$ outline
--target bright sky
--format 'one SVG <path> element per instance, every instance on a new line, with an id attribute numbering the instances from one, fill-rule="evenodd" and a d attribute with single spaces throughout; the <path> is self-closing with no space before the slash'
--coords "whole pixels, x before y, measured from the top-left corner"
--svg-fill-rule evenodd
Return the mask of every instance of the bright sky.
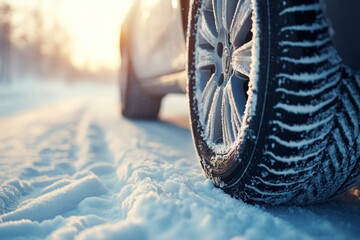
<path id="1" fill-rule="evenodd" d="M 132 0 L 11 0 L 10 2 L 25 6 L 36 6 L 41 5 L 50 17 L 57 16 L 62 24 L 69 32 L 73 40 L 72 56 L 75 63 L 81 66 L 87 65 L 93 68 L 97 68 L 103 66 L 114 68 L 118 68 L 119 58 L 119 49 L 118 51 L 120 28 L 121 22 Z"/>

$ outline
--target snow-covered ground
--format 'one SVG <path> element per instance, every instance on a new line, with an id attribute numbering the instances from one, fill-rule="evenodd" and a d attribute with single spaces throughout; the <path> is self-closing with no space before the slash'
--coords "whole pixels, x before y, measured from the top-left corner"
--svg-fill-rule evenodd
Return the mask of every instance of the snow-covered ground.
<path id="1" fill-rule="evenodd" d="M 300 239 L 360 239 L 360 207 L 359 188 L 353 190 L 351 195 L 324 204 L 302 207 L 277 207 L 253 206 L 231 198 L 206 180 L 198 163 L 187 122 L 186 96 L 175 96 L 165 99 L 160 121 L 130 121 L 119 117 L 117 86 L 82 84 L 74 85 L 28 83 L 24 85 L 0 86 L 0 239 L 74 239 Z"/>

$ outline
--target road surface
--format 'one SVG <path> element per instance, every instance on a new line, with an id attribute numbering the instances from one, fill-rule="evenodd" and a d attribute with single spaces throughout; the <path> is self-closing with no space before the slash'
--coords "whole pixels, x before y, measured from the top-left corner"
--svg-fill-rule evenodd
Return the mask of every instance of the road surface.
<path id="1" fill-rule="evenodd" d="M 130 121 L 119 117 L 117 86 L 83 83 L 68 86 L 60 83 L 29 83 L 0 87 L 0 239 L 38 238 L 59 239 L 360 239 L 360 207 L 359 188 L 353 189 L 350 202 L 350 195 L 323 204 L 303 207 L 277 207 L 253 206 L 231 198 L 215 187 L 204 177 L 195 153 L 188 124 L 186 96 L 172 96 L 165 100 L 159 121 Z"/>

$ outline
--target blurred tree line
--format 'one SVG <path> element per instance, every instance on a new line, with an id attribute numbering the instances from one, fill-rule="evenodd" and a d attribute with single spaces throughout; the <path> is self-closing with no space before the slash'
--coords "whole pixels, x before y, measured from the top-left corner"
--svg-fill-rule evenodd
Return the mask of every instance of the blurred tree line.
<path id="1" fill-rule="evenodd" d="M 107 78 L 113 78 L 114 73 L 110 70 L 105 69 L 93 71 L 85 67 L 81 68 L 74 65 L 71 60 L 71 37 L 63 26 L 55 19 L 49 19 L 45 17 L 40 7 L 31 9 L 25 8 L 20 8 L 12 5 L 8 2 L 0 1 L 0 83 L 9 82 L 13 79 L 20 79 L 29 76 L 41 77 L 39 79 L 48 79 L 59 78 L 66 79 L 71 81 L 77 79 L 97 80 Z"/>
<path id="2" fill-rule="evenodd" d="M 11 12 L 12 10 L 9 4 L 1 4 L 0 7 L 0 82 L 9 81 L 10 79 L 9 72 L 10 74 L 11 60 L 11 55 L 10 53 L 12 48 L 11 35 L 11 30 L 12 26 L 11 21 Z"/>

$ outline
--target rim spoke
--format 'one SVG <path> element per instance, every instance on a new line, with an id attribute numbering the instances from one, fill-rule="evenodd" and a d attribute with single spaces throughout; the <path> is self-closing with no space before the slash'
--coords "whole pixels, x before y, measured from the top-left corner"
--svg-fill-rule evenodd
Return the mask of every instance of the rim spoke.
<path id="1" fill-rule="evenodd" d="M 210 110 L 211 110 L 213 99 L 216 87 L 215 79 L 215 75 L 213 74 L 206 84 L 206 85 L 202 94 L 203 111 L 203 124 L 206 125 L 208 120 Z"/>
<path id="2" fill-rule="evenodd" d="M 207 133 L 207 135 L 212 142 L 217 143 L 222 139 L 222 130 L 220 126 L 222 126 L 221 123 L 221 108 L 222 102 L 223 88 L 217 88 L 215 92 L 210 111 L 208 115 L 209 115 L 208 120 L 208 124 L 206 129 Z"/>
<path id="3" fill-rule="evenodd" d="M 222 14 L 223 14 L 224 27 L 229 33 L 230 29 L 230 28 L 236 7 L 238 3 L 238 0 L 225 0 L 223 4 Z"/>
<path id="4" fill-rule="evenodd" d="M 244 77 L 242 76 L 238 76 L 235 72 L 229 80 L 228 85 L 229 83 L 230 89 L 230 99 L 231 105 L 233 112 L 233 120 L 237 125 L 241 126 L 242 118 L 245 112 L 246 98 L 243 84 L 245 83 L 243 82 L 248 80 Z"/>
<path id="5" fill-rule="evenodd" d="M 214 16 L 212 12 L 204 10 L 201 22 L 200 33 L 203 37 L 210 45 L 214 47 L 216 43 L 217 37 L 217 33 L 216 29 Z"/>
<path id="6" fill-rule="evenodd" d="M 249 32 L 251 29 L 252 22 L 251 21 L 251 0 L 240 0 L 236 8 L 232 22 L 230 28 L 230 39 L 231 43 L 237 47 L 242 45 L 245 43 L 246 37 Z"/>
<path id="7" fill-rule="evenodd" d="M 236 137 L 241 128 L 241 116 L 239 116 L 235 102 L 233 99 L 234 99 L 233 95 L 231 91 L 229 91 L 229 97 L 230 101 L 229 101 L 231 109 L 232 128 L 234 131 Z"/>
<path id="8" fill-rule="evenodd" d="M 234 51 L 232 57 L 232 61 L 231 63 L 234 70 L 244 75 L 249 76 L 250 76 L 250 73 L 251 55 L 252 46 L 253 42 L 251 41 L 247 43 Z"/>
<path id="9" fill-rule="evenodd" d="M 215 22 L 217 30 L 219 31 L 223 25 L 222 14 L 222 10 L 223 0 L 212 0 L 213 8 L 213 13 L 215 17 Z M 226 0 L 224 1 L 228 1 L 230 0 Z"/>
<path id="10" fill-rule="evenodd" d="M 203 49 L 199 48 L 198 52 L 197 50 L 198 58 L 198 62 L 196 66 L 196 67 L 200 69 L 213 66 L 215 65 L 214 54 L 215 53 L 211 50 L 207 49 Z"/>
<path id="11" fill-rule="evenodd" d="M 203 3 L 202 7 L 203 7 L 204 10 L 207 10 L 212 11 L 213 7 L 212 9 L 212 0 L 204 0 Z"/>
<path id="12" fill-rule="evenodd" d="M 230 103 L 231 105 L 229 94 L 230 94 L 230 90 L 227 86 L 224 90 L 225 91 L 222 102 L 222 122 L 223 138 L 224 144 L 228 146 L 235 140 L 235 135 L 232 120 L 232 113 Z"/>

